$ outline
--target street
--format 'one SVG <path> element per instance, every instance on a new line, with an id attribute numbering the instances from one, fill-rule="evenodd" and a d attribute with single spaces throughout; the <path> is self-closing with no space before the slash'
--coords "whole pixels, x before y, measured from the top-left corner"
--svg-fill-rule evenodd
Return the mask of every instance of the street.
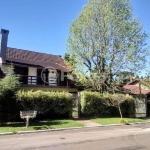
<path id="1" fill-rule="evenodd" d="M 30 133 L 21 134 L 7 135 L 1 135 L 0 138 L 0 150 L 55 150 L 149 150 L 150 148 L 150 123 L 145 123 L 143 124 L 130 125 L 116 126 L 110 126 L 100 127 L 88 128 L 78 129 L 59 131 L 46 132 Z"/>

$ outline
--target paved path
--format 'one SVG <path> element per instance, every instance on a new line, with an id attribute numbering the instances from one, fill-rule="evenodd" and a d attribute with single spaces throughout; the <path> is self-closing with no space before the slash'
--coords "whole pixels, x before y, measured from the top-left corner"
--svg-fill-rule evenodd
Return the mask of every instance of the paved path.
<path id="1" fill-rule="evenodd" d="M 44 132 L 36 133 L 9 135 L 0 136 L 0 150 L 150 150 L 150 123 L 147 123 L 143 124 L 128 125 L 116 126 L 87 128 L 68 130 L 62 131 Z"/>
<path id="2" fill-rule="evenodd" d="M 86 126 L 84 127 L 90 127 L 88 126 L 93 127 L 100 126 L 100 124 L 98 124 L 89 120 L 75 120 L 78 122 L 84 125 Z"/>

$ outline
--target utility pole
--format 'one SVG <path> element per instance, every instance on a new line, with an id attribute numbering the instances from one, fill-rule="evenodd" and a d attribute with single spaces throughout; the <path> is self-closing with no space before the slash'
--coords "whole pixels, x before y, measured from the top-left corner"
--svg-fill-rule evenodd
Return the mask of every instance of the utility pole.
<path id="1" fill-rule="evenodd" d="M 141 82 L 139 78 L 139 88 L 140 98 L 141 100 Z"/>

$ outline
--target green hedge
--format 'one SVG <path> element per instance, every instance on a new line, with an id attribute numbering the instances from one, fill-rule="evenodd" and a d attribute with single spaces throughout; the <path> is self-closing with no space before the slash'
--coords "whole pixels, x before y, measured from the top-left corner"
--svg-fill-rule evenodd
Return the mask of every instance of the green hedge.
<path id="1" fill-rule="evenodd" d="M 81 114 L 82 116 L 97 117 L 114 117 L 119 116 L 119 112 L 117 108 L 116 107 L 108 106 L 104 105 L 104 101 L 109 98 L 109 95 L 101 94 L 97 92 L 81 92 Z M 134 117 L 135 115 L 135 110 L 134 101 L 132 97 L 129 97 L 128 100 L 121 104 L 121 109 L 124 117 Z"/>
<path id="2" fill-rule="evenodd" d="M 121 109 L 123 113 L 124 116 L 131 117 L 135 117 L 135 105 L 133 97 L 129 96 L 131 97 L 128 97 L 128 98 L 125 102 L 121 104 Z"/>
<path id="3" fill-rule="evenodd" d="M 72 113 L 72 95 L 66 92 L 54 92 L 44 91 L 38 90 L 40 91 L 18 91 L 17 96 L 16 94 L 17 100 L 18 110 L 36 110 L 38 113 L 37 118 L 40 119 L 47 119 L 56 118 L 67 117 L 71 117 Z"/>
<path id="4" fill-rule="evenodd" d="M 14 92 L 10 91 L 12 90 L 8 90 L 4 92 L 2 93 L 4 94 L 0 95 L 0 124 L 4 122 L 14 121 L 15 120 L 17 115 L 15 114 L 17 114 L 16 109 L 16 101 L 14 96 Z"/>

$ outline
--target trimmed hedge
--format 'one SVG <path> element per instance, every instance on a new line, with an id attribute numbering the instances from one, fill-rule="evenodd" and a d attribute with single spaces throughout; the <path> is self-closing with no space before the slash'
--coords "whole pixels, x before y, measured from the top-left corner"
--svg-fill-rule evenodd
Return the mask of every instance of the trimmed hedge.
<path id="1" fill-rule="evenodd" d="M 104 105 L 103 102 L 107 99 L 109 98 L 109 94 L 101 94 L 98 92 L 81 92 L 81 114 L 82 116 L 97 117 L 114 117 L 119 116 L 119 112 L 117 108 L 116 107 L 108 106 Z M 133 98 L 130 96 L 128 96 L 128 100 L 121 104 L 121 108 L 123 115 L 123 117 L 134 117 L 135 115 L 135 107 Z"/>
<path id="2" fill-rule="evenodd" d="M 17 114 L 16 109 L 16 100 L 14 96 L 14 92 L 10 90 L 8 90 L 4 92 L 2 93 L 4 94 L 0 95 L 0 124 L 4 122 L 14 121 L 15 120 L 17 115 L 15 114 Z"/>
<path id="3" fill-rule="evenodd" d="M 122 111 L 124 116 L 127 117 L 125 116 L 130 117 L 135 117 L 135 107 L 134 98 L 130 96 L 128 96 L 128 98 L 125 102 L 121 104 L 121 109 Z"/>
<path id="4" fill-rule="evenodd" d="M 35 110 L 38 112 L 37 119 L 45 119 L 58 118 L 62 118 L 60 117 L 66 118 L 71 117 L 72 113 L 72 95 L 66 92 L 54 92 L 44 91 L 38 90 L 40 91 L 18 91 L 17 96 L 16 94 L 17 100 L 18 110 Z"/>

